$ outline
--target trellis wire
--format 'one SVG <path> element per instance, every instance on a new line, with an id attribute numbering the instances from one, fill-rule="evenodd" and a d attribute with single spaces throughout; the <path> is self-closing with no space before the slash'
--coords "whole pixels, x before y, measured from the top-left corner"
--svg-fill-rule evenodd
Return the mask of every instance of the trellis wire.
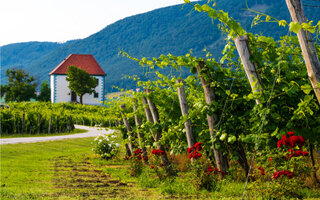
<path id="1" fill-rule="evenodd" d="M 255 159 L 256 153 L 258 149 L 261 136 L 263 127 L 264 127 L 264 121 L 265 123 L 267 113 L 269 108 L 271 104 L 273 94 L 276 82 L 277 79 L 280 74 L 280 67 L 283 57 L 285 49 L 285 48 L 287 45 L 287 41 L 285 41 L 283 49 L 280 60 L 278 66 L 278 70 L 273 83 L 272 88 L 266 108 L 262 122 L 259 132 L 259 135 L 257 141 L 255 145 L 255 150 L 254 148 L 253 154 L 250 165 L 248 173 L 246 179 L 245 187 L 243 192 L 242 199 L 243 200 L 244 198 L 247 187 L 247 185 L 249 181 L 249 175 L 252 169 L 253 163 Z M 287 36 L 289 36 L 290 31 L 288 31 Z"/>

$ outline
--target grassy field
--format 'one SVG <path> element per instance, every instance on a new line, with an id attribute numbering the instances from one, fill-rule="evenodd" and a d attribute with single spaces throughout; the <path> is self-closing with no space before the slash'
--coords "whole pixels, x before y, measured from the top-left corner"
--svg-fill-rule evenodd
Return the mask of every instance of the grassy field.
<path id="1" fill-rule="evenodd" d="M 47 134 L 43 133 L 37 134 L 11 134 L 5 135 L 7 134 L 2 134 L 1 133 L 0 138 L 4 139 L 5 138 L 9 138 L 26 137 L 40 137 L 53 136 L 60 135 L 58 136 L 64 135 L 68 135 L 82 133 L 88 132 L 88 130 L 80 129 L 74 129 L 73 131 L 69 132 L 54 134 Z"/>
<path id="2" fill-rule="evenodd" d="M 117 170 L 124 173 L 127 166 L 123 165 L 122 159 L 119 158 L 109 163 L 101 160 L 95 156 L 91 150 L 91 143 L 94 138 L 83 138 L 79 139 L 74 139 L 57 141 L 23 144 L 5 145 L 1 145 L 1 171 L 0 200 L 6 199 L 10 200 L 15 199 L 118 199 L 131 198 L 144 199 L 148 196 L 147 200 L 157 198 L 157 193 L 151 191 L 155 189 L 142 189 L 136 186 L 136 182 L 128 176 L 129 178 L 125 180 L 110 174 L 108 168 Z"/>
<path id="3" fill-rule="evenodd" d="M 244 182 L 237 182 L 226 179 L 220 182 L 219 189 L 211 193 L 204 190 L 196 191 L 190 182 L 191 180 L 186 172 L 180 172 L 179 176 L 172 182 L 161 182 L 149 173 L 150 168 L 145 168 L 145 172 L 139 177 L 131 177 L 128 169 L 129 163 L 123 159 L 123 154 L 109 161 L 102 160 L 91 151 L 93 138 L 83 138 L 79 139 L 75 139 L 35 143 L 7 145 L 1 145 L 1 163 L 0 200 L 25 199 L 240 199 L 244 186 Z M 316 199 L 320 192 L 311 191 L 307 191 L 311 199 Z"/>

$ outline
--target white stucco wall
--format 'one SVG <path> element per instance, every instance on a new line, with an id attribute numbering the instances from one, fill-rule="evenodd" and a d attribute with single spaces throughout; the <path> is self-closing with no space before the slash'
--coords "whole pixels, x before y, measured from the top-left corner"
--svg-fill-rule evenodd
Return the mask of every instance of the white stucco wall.
<path id="1" fill-rule="evenodd" d="M 50 82 L 51 96 L 51 102 L 54 103 L 54 93 L 55 95 L 54 86 L 54 75 L 50 75 Z"/>
<path id="2" fill-rule="evenodd" d="M 56 91 L 55 98 L 55 102 L 71 102 L 71 90 L 67 87 L 69 86 L 69 82 L 66 79 L 67 75 L 56 75 L 55 86 L 56 87 L 55 90 Z"/>
<path id="3" fill-rule="evenodd" d="M 66 79 L 67 75 L 51 75 L 50 79 L 51 93 L 51 101 L 52 103 L 63 102 L 71 102 L 71 91 L 68 87 L 69 83 Z M 103 101 L 104 81 L 104 76 L 93 76 L 99 80 L 98 86 L 94 90 L 99 94 L 98 98 L 94 98 L 94 93 L 90 94 L 85 94 L 83 97 L 83 104 L 94 105 L 101 105 L 100 101 Z M 77 101 L 80 102 L 80 99 L 77 95 Z"/>

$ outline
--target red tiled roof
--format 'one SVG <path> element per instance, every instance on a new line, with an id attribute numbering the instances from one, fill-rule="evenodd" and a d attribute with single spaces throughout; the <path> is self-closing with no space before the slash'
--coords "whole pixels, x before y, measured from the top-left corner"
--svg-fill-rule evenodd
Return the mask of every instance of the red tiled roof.
<path id="1" fill-rule="evenodd" d="M 70 65 L 75 66 L 82 69 L 86 71 L 91 75 L 101 75 L 106 76 L 106 74 L 102 69 L 98 63 L 93 56 L 94 55 L 78 54 L 70 54 L 67 58 L 58 65 L 54 70 L 49 73 L 49 75 L 54 74 L 67 74 L 67 70 Z"/>

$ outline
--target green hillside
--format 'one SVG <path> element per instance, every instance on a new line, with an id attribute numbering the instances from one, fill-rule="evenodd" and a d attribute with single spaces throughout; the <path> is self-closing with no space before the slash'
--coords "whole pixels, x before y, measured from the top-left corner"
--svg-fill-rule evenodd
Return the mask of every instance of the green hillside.
<path id="1" fill-rule="evenodd" d="M 195 55 L 199 55 L 203 54 L 202 50 L 205 48 L 211 52 L 218 58 L 224 45 L 224 37 L 217 28 L 217 22 L 212 23 L 211 19 L 205 14 L 192 11 L 192 7 L 188 5 L 179 5 L 159 9 L 146 13 L 126 18 L 108 26 L 99 32 L 94 34 L 87 38 L 58 46 L 49 47 L 40 55 L 34 56 L 28 60 L 23 56 L 11 59 L 13 55 L 9 53 L 2 54 L 5 60 L 10 60 L 7 65 L 11 62 L 20 62 L 24 69 L 42 80 L 48 79 L 48 73 L 58 65 L 64 58 L 73 53 L 93 54 L 101 66 L 107 74 L 106 83 L 106 90 L 112 91 L 112 84 L 124 88 L 132 88 L 134 83 L 120 78 L 124 75 L 143 75 L 143 69 L 134 62 L 118 55 L 119 50 L 123 50 L 136 57 L 147 56 L 157 56 L 170 53 L 178 55 L 187 53 L 191 48 Z M 230 1 L 217 0 L 217 5 L 236 19 L 250 32 L 259 33 L 269 36 L 278 37 L 287 33 L 286 29 L 278 27 L 277 23 L 264 23 L 251 28 L 251 22 L 256 14 L 245 10 L 246 6 L 244 0 L 228 0 Z M 289 13 L 284 1 L 272 0 L 247 0 L 249 7 L 276 17 L 280 19 L 284 19 L 289 20 Z M 314 8 L 306 8 L 305 10 L 309 19 L 316 21 L 320 19 L 320 13 Z M 18 55 L 21 55 L 20 49 L 17 47 Z"/>

